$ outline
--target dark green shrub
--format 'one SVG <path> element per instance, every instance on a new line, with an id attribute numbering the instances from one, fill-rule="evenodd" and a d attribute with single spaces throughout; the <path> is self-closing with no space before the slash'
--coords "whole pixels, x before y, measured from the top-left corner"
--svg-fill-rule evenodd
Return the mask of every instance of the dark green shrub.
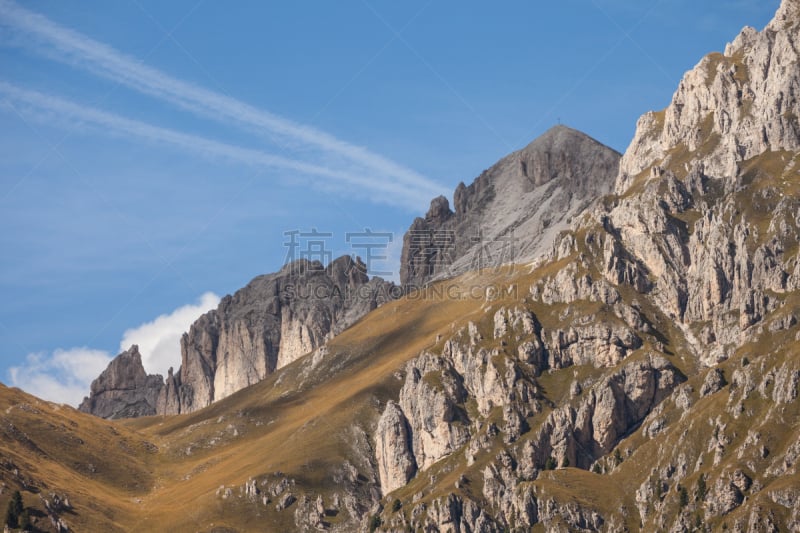
<path id="1" fill-rule="evenodd" d="M 371 519 L 369 525 L 369 531 L 372 533 L 376 531 L 382 524 L 382 521 L 380 516 L 378 515 L 374 515 Z"/>
<path id="2" fill-rule="evenodd" d="M 699 479 L 696 493 L 696 497 L 697 501 L 704 501 L 707 493 L 707 488 L 705 478 L 702 474 Z"/>
<path id="3" fill-rule="evenodd" d="M 8 504 L 5 519 L 5 523 L 9 528 L 14 529 L 20 527 L 20 518 L 24 510 L 21 494 L 19 491 L 15 491 L 13 494 L 11 499 Z"/>
<path id="4" fill-rule="evenodd" d="M 679 496 L 679 506 L 682 510 L 687 505 L 689 501 L 688 492 L 686 488 L 682 486 L 678 486 Z"/>
<path id="5" fill-rule="evenodd" d="M 623 458 L 619 449 L 618 447 L 614 452 L 614 459 L 617 465 L 621 464 L 623 462 Z"/>

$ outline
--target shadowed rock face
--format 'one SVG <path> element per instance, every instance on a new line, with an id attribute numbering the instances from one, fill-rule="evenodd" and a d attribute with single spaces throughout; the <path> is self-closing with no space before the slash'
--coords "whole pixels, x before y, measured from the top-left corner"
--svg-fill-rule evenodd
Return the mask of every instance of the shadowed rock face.
<path id="1" fill-rule="evenodd" d="M 343 256 L 325 267 L 321 263 L 300 260 L 286 266 L 280 272 L 255 278 L 245 287 L 223 299 L 217 308 L 199 318 L 181 340 L 182 366 L 176 374 L 170 373 L 158 402 L 157 411 L 161 414 L 174 414 L 195 411 L 263 379 L 269 374 L 317 348 L 392 296 L 392 284 L 380 278 L 369 279 L 362 261 Z"/>
<path id="2" fill-rule="evenodd" d="M 155 415 L 158 396 L 164 385 L 163 378 L 159 375 L 147 375 L 142 364 L 141 357 L 137 345 L 133 345 L 130 349 L 118 355 L 91 385 L 90 397 L 85 397 L 78 410 L 108 419 L 125 418 Z"/>
<path id="3" fill-rule="evenodd" d="M 106 418 L 120 418 L 192 412 L 260 381 L 273 372 L 316 349 L 382 303 L 399 295 L 394 285 L 377 277 L 369 279 L 363 262 L 344 256 L 324 267 L 321 263 L 300 260 L 287 265 L 277 273 L 256 277 L 246 287 L 222 299 L 218 307 L 199 318 L 181 338 L 182 365 L 175 373 L 171 368 L 165 381 L 160 375 L 146 375 L 137 346 L 118 356 L 92 385 L 91 394 L 80 406 L 82 411 Z"/>
<path id="4" fill-rule="evenodd" d="M 528 261 L 542 255 L 558 232 L 566 228 L 569 220 L 586 208 L 590 202 L 611 191 L 618 171 L 620 154 L 579 132 L 561 125 L 550 130 L 523 149 L 504 158 L 483 173 L 470 185 L 459 184 L 454 193 L 454 212 L 443 195 L 434 199 L 426 216 L 415 220 L 405 235 L 401 263 L 401 281 L 404 285 L 421 286 L 429 281 L 454 276 L 469 270 L 511 262 Z"/>

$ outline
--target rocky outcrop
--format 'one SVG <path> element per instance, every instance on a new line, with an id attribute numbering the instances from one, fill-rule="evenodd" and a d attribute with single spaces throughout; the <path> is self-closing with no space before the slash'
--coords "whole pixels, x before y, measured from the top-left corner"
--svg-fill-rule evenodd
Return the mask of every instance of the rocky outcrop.
<path id="1" fill-rule="evenodd" d="M 547 254 L 532 268 L 530 290 L 517 307 L 484 305 L 492 315 L 458 332 L 437 353 L 425 352 L 407 366 L 400 407 L 410 426 L 413 456 L 430 480 L 463 449 L 469 476 L 481 475 L 482 509 L 498 529 L 544 525 L 546 529 L 623 530 L 637 511 L 644 529 L 681 531 L 706 518 L 713 526 L 745 531 L 787 523 L 784 516 L 764 508 L 778 501 L 788 509 L 796 502 L 784 494 L 785 476 L 796 476 L 798 448 L 795 434 L 782 426 L 796 415 L 800 376 L 797 364 L 797 294 L 800 289 L 800 198 L 798 192 L 800 137 L 800 0 L 784 0 L 776 17 L 762 33 L 747 27 L 722 54 L 711 54 L 685 76 L 666 111 L 644 115 L 621 163 L 614 191 L 553 240 Z M 421 284 L 463 271 L 470 248 L 457 240 L 474 228 L 492 227 L 493 235 L 503 236 L 503 224 L 482 226 L 482 212 L 504 217 L 498 198 L 508 202 L 506 174 L 514 160 L 504 160 L 469 187 L 459 186 L 452 211 L 444 197 L 435 199 L 425 219 L 416 219 L 404 243 L 403 282 Z M 624 475 L 638 477 L 637 469 L 652 462 L 650 478 L 637 481 L 636 509 L 600 510 L 597 501 L 556 495 L 581 477 L 541 474 L 567 465 L 607 475 L 623 468 L 637 447 L 646 451 Z M 438 496 L 431 502 L 469 502 L 471 485 L 458 482 L 448 498 Z M 446 527 L 418 503 L 412 526 Z M 755 422 L 747 437 L 738 433 L 740 417 Z M 520 152 L 518 177 L 535 166 Z M 776 487 L 765 496 L 762 483 Z M 528 192 L 550 183 L 544 179 Z M 576 379 L 564 383 L 569 371 Z M 547 389 L 560 386 L 555 396 Z"/>
<path id="2" fill-rule="evenodd" d="M 382 303 L 397 296 L 394 286 L 380 278 L 369 279 L 363 262 L 344 256 L 324 267 L 321 263 L 301 260 L 288 264 L 278 273 L 257 277 L 233 295 L 224 297 L 218 307 L 199 318 L 181 338 L 182 365 L 176 374 L 170 373 L 158 401 L 157 410 L 159 414 L 175 414 L 195 411 L 263 379 L 269 374 L 317 348 Z"/>
<path id="3" fill-rule="evenodd" d="M 504 158 L 483 173 L 470 185 L 459 184 L 454 194 L 454 211 L 445 196 L 434 199 L 426 216 L 415 220 L 404 237 L 400 276 L 403 285 L 419 287 L 431 280 L 454 276 L 466 271 L 531 260 L 546 251 L 555 235 L 568 226 L 568 222 L 594 200 L 610 191 L 618 170 L 619 154 L 582 133 L 559 125 L 550 130 L 523 149 Z"/>
<path id="4" fill-rule="evenodd" d="M 519 461 L 530 470 L 543 467 L 551 456 L 557 464 L 568 464 L 587 469 L 600 457 L 610 452 L 622 438 L 641 423 L 649 413 L 686 379 L 678 369 L 661 356 L 649 356 L 647 359 L 627 364 L 595 385 L 590 390 L 582 392 L 581 400 L 577 405 L 560 407 L 550 414 L 529 446 L 522 451 Z"/>
<path id="5" fill-rule="evenodd" d="M 159 375 L 147 375 L 143 366 L 140 353 L 137 345 L 133 345 L 128 350 L 117 355 L 103 372 L 92 382 L 90 394 L 79 406 L 79 410 L 107 419 L 128 418 L 152 415 L 156 414 L 157 400 L 164 386 L 163 378 Z"/>
<path id="6" fill-rule="evenodd" d="M 463 404 L 468 394 L 463 385 L 463 379 L 448 362 L 430 354 L 425 354 L 413 361 L 407 367 L 407 378 L 400 394 L 400 408 L 408 420 L 411 434 L 411 449 L 416 463 L 420 469 L 425 469 L 443 457 L 452 453 L 466 443 L 469 433 L 467 426 L 468 420 Z"/>
<path id="7" fill-rule="evenodd" d="M 394 401 L 389 401 L 378 423 L 376 431 L 376 454 L 382 491 L 384 495 L 405 485 L 414 475 L 417 469 L 415 458 L 412 452 L 411 433 L 408 423 L 400 407 Z"/>
<path id="8" fill-rule="evenodd" d="M 800 128 L 797 96 L 800 91 L 800 65 L 798 61 L 798 29 L 797 6 L 794 0 L 785 0 L 773 21 L 762 32 L 747 26 L 725 49 L 724 54 L 715 53 L 705 57 L 698 65 L 684 76 L 668 108 L 661 113 L 648 113 L 640 119 L 634 140 L 622 159 L 620 178 L 616 186 L 617 192 L 623 193 L 637 176 L 654 165 L 665 167 L 680 165 L 687 169 L 702 161 L 703 173 L 711 176 L 733 178 L 739 174 L 740 164 L 765 152 L 800 150 Z"/>
<path id="9" fill-rule="evenodd" d="M 441 354 L 425 352 L 407 364 L 399 404 L 389 401 L 379 423 L 376 435 L 376 459 L 385 494 L 403 485 L 413 478 L 417 468 L 425 472 L 439 461 L 463 448 L 469 465 L 478 453 L 498 439 L 508 444 L 518 441 L 530 430 L 528 420 L 541 412 L 545 400 L 537 384 L 537 377 L 551 366 L 545 354 L 561 347 L 544 340 L 536 315 L 521 307 L 502 307 L 485 319 L 493 326 L 491 340 L 481 336 L 478 325 L 471 323 L 444 343 Z M 498 489 L 486 497 L 500 508 L 510 509 L 516 484 L 534 477 L 549 461 L 588 469 L 597 459 L 608 453 L 686 378 L 664 357 L 654 354 L 627 364 L 586 388 L 574 383 L 570 390 L 577 403 L 560 407 L 551 412 L 515 456 L 502 461 L 513 466 L 511 475 L 501 476 L 496 466 L 486 467 L 484 490 Z M 597 336 L 595 349 L 586 351 L 587 360 L 572 364 L 615 366 L 604 361 L 605 355 L 617 340 L 612 336 Z M 516 360 L 500 350 L 510 344 L 520 346 Z M 494 420 L 499 408 L 503 422 L 495 425 Z M 593 363 L 590 352 L 598 359 Z"/>
<path id="10" fill-rule="evenodd" d="M 91 395 L 81 405 L 81 410 L 107 418 L 121 418 L 160 414 L 170 415 L 195 411 L 261 380 L 274 371 L 313 351 L 380 305 L 401 295 L 398 288 L 378 277 L 369 278 L 362 260 L 344 256 L 327 265 L 302 259 L 289 264 L 277 273 L 257 277 L 233 295 L 224 297 L 218 307 L 200 317 L 181 338 L 181 366 L 176 373 L 171 367 L 166 378 L 146 375 L 136 346 L 118 356 L 109 367 L 92 385 Z"/>

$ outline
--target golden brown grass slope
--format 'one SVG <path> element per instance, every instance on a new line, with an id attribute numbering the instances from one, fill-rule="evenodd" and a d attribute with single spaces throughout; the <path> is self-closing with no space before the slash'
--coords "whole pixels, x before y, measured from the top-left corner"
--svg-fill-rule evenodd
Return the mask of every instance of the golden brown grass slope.
<path id="1" fill-rule="evenodd" d="M 290 529 L 294 523 L 291 509 L 279 513 L 274 505 L 253 504 L 236 497 L 224 500 L 216 493 L 220 487 L 231 488 L 236 496 L 248 478 L 277 472 L 327 497 L 334 483 L 329 474 L 345 461 L 366 472 L 364 453 L 353 457 L 353 450 L 370 447 L 369 435 L 387 398 L 396 398 L 402 382 L 396 374 L 407 361 L 469 321 L 483 316 L 485 287 L 504 288 L 519 272 L 505 271 L 466 275 L 446 285 L 464 291 L 460 298 L 446 293 L 418 294 L 384 305 L 332 341 L 324 354 L 309 355 L 257 384 L 196 413 L 171 417 L 151 417 L 119 422 L 100 420 L 71 408 L 42 401 L 15 389 L 0 387 L 0 479 L 5 485 L 0 501 L 3 510 L 12 490 L 21 489 L 26 504 L 34 507 L 37 528 L 51 530 L 39 495 L 67 495 L 73 509 L 62 517 L 76 531 L 203 531 L 232 529 L 280 531 Z M 333 526 L 347 518 L 341 514 L 328 518 Z"/>

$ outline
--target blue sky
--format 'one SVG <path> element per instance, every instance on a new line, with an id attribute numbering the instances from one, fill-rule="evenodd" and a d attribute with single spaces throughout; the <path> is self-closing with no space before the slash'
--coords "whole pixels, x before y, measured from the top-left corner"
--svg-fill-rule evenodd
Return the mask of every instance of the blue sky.
<path id="1" fill-rule="evenodd" d="M 503 155 L 523 146 L 560 121 L 624 152 L 642 112 L 665 107 L 682 74 L 709 52 L 722 50 L 745 24 L 763 28 L 777 8 L 779 1 L 594 0 L 479 2 L 366 0 L 338 2 L 98 1 L 0 1 L 0 337 L 0 380 L 51 399 L 75 403 L 110 357 L 133 342 L 141 344 L 147 370 L 160 372 L 179 364 L 178 336 L 196 316 L 259 274 L 278 270 L 286 257 L 286 231 L 315 229 L 333 234 L 327 243 L 334 256 L 353 252 L 344 235 L 368 229 L 396 234 L 386 253 L 391 259 L 373 264 L 373 270 L 396 272 L 402 233 L 436 193 L 450 194 L 460 180 L 468 183 Z"/>

